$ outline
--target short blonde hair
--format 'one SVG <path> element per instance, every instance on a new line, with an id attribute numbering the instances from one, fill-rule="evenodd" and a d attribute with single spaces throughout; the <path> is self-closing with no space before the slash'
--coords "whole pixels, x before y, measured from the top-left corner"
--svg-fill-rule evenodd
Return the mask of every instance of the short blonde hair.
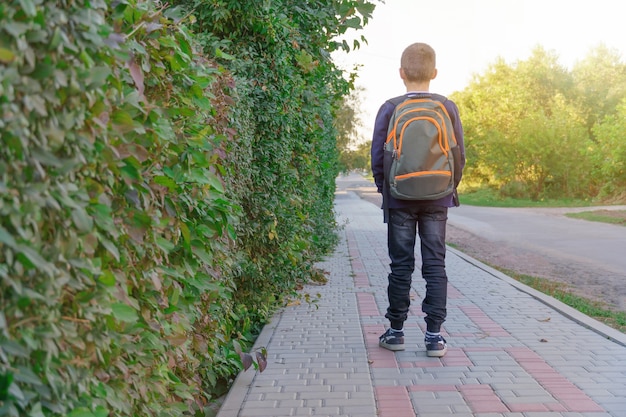
<path id="1" fill-rule="evenodd" d="M 436 55 L 434 49 L 426 43 L 415 43 L 408 46 L 403 52 L 401 58 L 401 67 L 408 81 L 417 82 L 429 81 L 433 78 L 436 67 Z"/>

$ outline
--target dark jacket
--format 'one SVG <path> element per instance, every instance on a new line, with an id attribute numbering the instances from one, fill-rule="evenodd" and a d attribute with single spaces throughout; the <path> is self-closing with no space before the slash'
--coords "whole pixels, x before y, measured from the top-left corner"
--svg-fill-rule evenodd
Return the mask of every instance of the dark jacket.
<path id="1" fill-rule="evenodd" d="M 385 181 L 383 163 L 384 147 L 387 136 L 389 122 L 396 107 L 389 99 L 380 108 L 376 117 L 374 128 L 371 151 L 371 166 L 375 183 L 378 189 L 378 192 L 383 194 L 384 203 L 383 206 L 387 208 L 406 208 L 413 207 L 417 205 L 434 205 L 447 207 L 451 207 L 455 206 L 454 197 L 455 193 L 436 200 L 423 200 L 413 201 L 396 199 L 390 196 L 388 192 L 383 192 L 388 187 L 382 187 Z M 416 93 L 410 92 L 404 95 L 408 97 L 429 95 L 442 101 L 451 119 L 453 126 L 456 140 L 461 152 L 461 167 L 465 167 L 465 154 L 463 130 L 457 106 L 454 102 L 436 94 Z"/>

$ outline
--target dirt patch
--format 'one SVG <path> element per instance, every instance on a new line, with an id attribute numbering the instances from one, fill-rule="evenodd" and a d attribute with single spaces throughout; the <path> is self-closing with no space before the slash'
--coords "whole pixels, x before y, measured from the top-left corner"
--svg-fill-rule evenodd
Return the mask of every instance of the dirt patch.
<path id="1" fill-rule="evenodd" d="M 449 224 L 447 231 L 447 243 L 452 245 L 460 251 L 493 267 L 509 270 L 517 274 L 541 278 L 562 284 L 564 289 L 576 295 L 599 302 L 618 309 L 624 308 L 621 304 L 624 292 L 621 288 L 620 277 L 610 277 L 594 268 L 549 257 L 545 254 L 511 247 L 499 242 L 495 243 L 472 234 Z M 610 284 L 616 282 L 616 287 Z"/>

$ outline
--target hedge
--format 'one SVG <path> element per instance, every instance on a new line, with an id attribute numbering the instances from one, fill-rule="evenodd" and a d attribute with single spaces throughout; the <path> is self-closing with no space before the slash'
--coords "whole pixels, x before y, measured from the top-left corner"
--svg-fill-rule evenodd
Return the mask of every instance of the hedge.
<path id="1" fill-rule="evenodd" d="M 317 273 L 313 264 L 336 243 L 332 206 L 336 168 L 333 116 L 339 98 L 351 88 L 329 58 L 331 50 L 348 46 L 332 40 L 349 27 L 357 28 L 369 18 L 374 6 L 366 1 L 321 1 L 311 5 L 285 1 L 240 2 L 236 1 L 180 2 L 169 7 L 153 1 L 59 1 L 20 0 L 2 3 L 0 12 L 0 284 L 0 416 L 165 416 L 204 415 L 204 406 L 223 393 L 242 366 L 233 342 L 249 346 L 265 321 L 299 285 Z"/>

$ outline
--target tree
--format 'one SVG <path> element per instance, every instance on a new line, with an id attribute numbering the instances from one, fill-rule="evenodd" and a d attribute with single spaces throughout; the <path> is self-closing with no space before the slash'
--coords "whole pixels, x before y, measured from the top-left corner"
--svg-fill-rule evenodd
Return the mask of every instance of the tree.
<path id="1" fill-rule="evenodd" d="M 537 199 L 542 197 L 573 193 L 578 194 L 580 189 L 574 185 L 585 179 L 585 161 L 581 159 L 581 149 L 585 148 L 586 137 L 581 129 L 582 113 L 580 106 L 572 97 L 571 89 L 572 81 L 571 76 L 563 66 L 559 65 L 557 55 L 537 46 L 529 59 L 509 65 L 500 59 L 493 64 L 484 75 L 475 77 L 468 89 L 452 97 L 459 105 L 465 126 L 468 167 L 466 174 L 466 185 L 490 185 L 504 194 L 519 197 L 525 196 Z M 567 161 L 578 161 L 575 171 Z"/>
<path id="2" fill-rule="evenodd" d="M 347 95 L 343 97 L 335 113 L 335 127 L 337 131 L 337 149 L 339 153 L 339 159 L 340 171 L 349 171 L 355 169 L 366 169 L 369 161 L 364 161 L 362 148 L 365 144 L 369 150 L 369 144 L 359 143 L 360 131 L 363 126 L 360 107 L 361 99 L 361 95 L 363 92 L 363 87 L 357 87 Z"/>
<path id="3" fill-rule="evenodd" d="M 589 53 L 587 57 L 575 65 L 572 71 L 572 75 L 577 99 L 585 109 L 587 127 L 591 133 L 593 126 L 604 119 L 607 115 L 615 114 L 617 106 L 626 96 L 626 67 L 617 51 L 610 49 L 603 45 L 599 45 Z"/>
<path id="4" fill-rule="evenodd" d="M 595 165 L 593 175 L 601 185 L 600 192 L 602 196 L 613 196 L 614 199 L 623 201 L 626 197 L 626 153 L 626 141 L 623 140 L 626 135 L 626 99 L 623 99 L 616 109 L 614 114 L 605 117 L 603 121 L 595 125 L 593 131 L 596 140 L 596 144 L 593 148 L 592 159 Z"/>

